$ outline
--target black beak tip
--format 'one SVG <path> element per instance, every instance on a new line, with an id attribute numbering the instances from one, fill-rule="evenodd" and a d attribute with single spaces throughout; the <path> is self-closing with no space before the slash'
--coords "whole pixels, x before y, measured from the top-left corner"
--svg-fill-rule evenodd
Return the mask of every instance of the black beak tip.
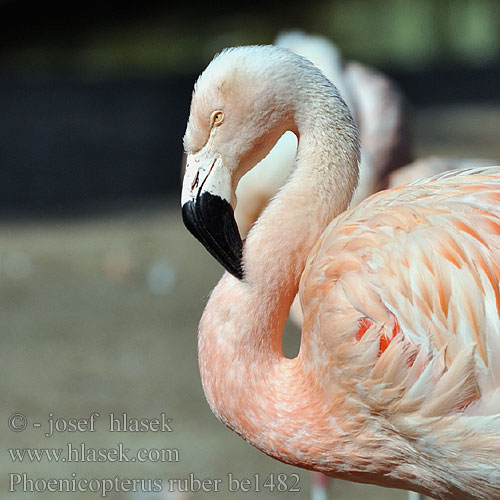
<path id="1" fill-rule="evenodd" d="M 229 272 L 239 279 L 243 279 L 244 275 L 242 267 L 242 241 L 234 217 L 233 209 L 227 201 L 218 196 L 205 192 L 195 200 L 190 200 L 182 206 L 182 215 L 185 226 L 203 245 L 222 266 Z"/>

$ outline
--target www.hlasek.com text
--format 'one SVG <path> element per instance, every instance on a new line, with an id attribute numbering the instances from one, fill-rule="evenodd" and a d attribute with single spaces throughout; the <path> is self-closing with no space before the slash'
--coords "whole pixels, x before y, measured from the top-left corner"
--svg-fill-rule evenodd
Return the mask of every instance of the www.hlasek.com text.
<path id="1" fill-rule="evenodd" d="M 12 462 L 21 463 L 38 463 L 42 462 L 55 463 L 105 462 L 120 463 L 125 462 L 154 462 L 167 463 L 180 461 L 180 453 L 178 448 L 139 448 L 136 452 L 131 452 L 129 448 L 125 447 L 123 443 L 118 443 L 116 447 L 104 448 L 98 448 L 88 447 L 84 442 L 77 444 L 69 443 L 63 448 L 9 448 L 8 451 Z"/>

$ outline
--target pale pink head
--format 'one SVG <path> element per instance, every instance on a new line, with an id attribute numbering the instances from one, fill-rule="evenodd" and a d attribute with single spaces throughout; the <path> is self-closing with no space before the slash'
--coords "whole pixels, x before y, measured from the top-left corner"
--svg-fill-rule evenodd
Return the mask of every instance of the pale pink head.
<path id="1" fill-rule="evenodd" d="M 187 159 L 182 194 L 183 217 L 187 227 L 228 271 L 241 279 L 241 242 L 233 214 L 236 201 L 235 192 L 238 181 L 250 169 L 266 156 L 282 134 L 289 129 L 300 136 L 301 123 L 321 120 L 322 116 L 337 118 L 343 123 L 323 128 L 334 130 L 348 130 L 343 125 L 346 117 L 350 121 L 350 115 L 337 90 L 310 61 L 287 50 L 273 46 L 249 46 L 227 49 L 215 57 L 196 82 L 184 142 Z"/>

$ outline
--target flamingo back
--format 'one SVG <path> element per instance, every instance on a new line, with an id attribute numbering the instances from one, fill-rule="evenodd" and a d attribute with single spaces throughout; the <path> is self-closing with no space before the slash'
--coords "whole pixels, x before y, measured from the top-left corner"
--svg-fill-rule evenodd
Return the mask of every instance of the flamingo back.
<path id="1" fill-rule="evenodd" d="M 310 255 L 300 283 L 300 296 L 304 317 L 301 351 L 302 363 L 311 375 L 321 380 L 332 379 L 325 387 L 341 387 L 348 400 L 356 402 L 358 412 L 373 416 L 399 436 L 403 436 L 433 467 L 456 468 L 457 484 L 473 481 L 477 491 L 481 490 L 481 481 L 493 477 L 500 484 L 500 185 L 500 167 L 489 167 L 448 173 L 407 186 L 380 192 L 335 219 L 323 234 Z M 461 464 L 473 464 L 468 472 L 454 466 L 453 456 L 461 457 Z"/>

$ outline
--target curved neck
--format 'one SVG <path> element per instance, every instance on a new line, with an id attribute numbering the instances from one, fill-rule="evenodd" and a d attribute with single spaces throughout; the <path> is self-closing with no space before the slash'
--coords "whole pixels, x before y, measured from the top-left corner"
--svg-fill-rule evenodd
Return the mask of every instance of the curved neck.
<path id="1" fill-rule="evenodd" d="M 339 100 L 332 105 L 304 103 L 308 113 L 296 112 L 295 119 L 299 141 L 296 169 L 278 194 L 266 208 L 245 241 L 243 260 L 245 279 L 241 281 L 226 273 L 212 293 L 202 318 L 199 331 L 199 363 L 204 390 L 212 410 L 227 425 L 264 452 L 289 463 L 308 464 L 316 458 L 297 453 L 297 446 L 303 446 L 282 435 L 281 428 L 289 428 L 292 435 L 307 436 L 306 442 L 328 447 L 322 436 L 317 435 L 318 418 L 322 418 L 319 401 L 310 383 L 305 383 L 300 357 L 291 360 L 284 357 L 281 345 L 282 333 L 308 254 L 329 222 L 340 212 L 346 209 L 357 181 L 358 144 L 355 126 L 343 102 Z"/>
<path id="2" fill-rule="evenodd" d="M 243 261 L 245 278 L 243 286 L 248 294 L 254 293 L 257 306 L 264 316 L 260 318 L 261 325 L 267 324 L 274 329 L 272 333 L 261 329 L 262 342 L 267 342 L 269 349 L 281 355 L 281 335 L 293 300 L 297 293 L 300 279 L 309 253 L 326 227 L 336 216 L 347 208 L 357 184 L 359 155 L 357 131 L 347 108 L 341 98 L 328 95 L 324 100 L 309 97 L 300 101 L 307 112 L 298 111 L 295 116 L 296 133 L 298 137 L 298 146 L 296 166 L 289 179 L 264 210 L 248 235 L 245 243 Z M 255 336 L 251 341 L 250 346 L 255 343 Z"/>

